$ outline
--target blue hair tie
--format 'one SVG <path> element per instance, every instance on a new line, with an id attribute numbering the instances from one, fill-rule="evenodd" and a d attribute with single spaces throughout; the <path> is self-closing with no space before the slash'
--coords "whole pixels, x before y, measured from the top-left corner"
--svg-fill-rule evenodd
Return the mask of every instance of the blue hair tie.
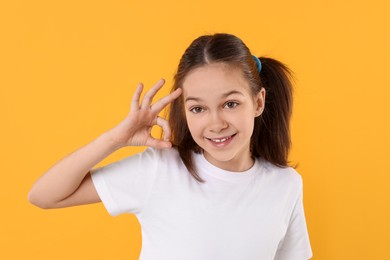
<path id="1" fill-rule="evenodd" d="M 260 59 L 254 55 L 252 55 L 254 60 L 256 63 L 257 68 L 259 72 L 261 72 L 262 66 Z"/>

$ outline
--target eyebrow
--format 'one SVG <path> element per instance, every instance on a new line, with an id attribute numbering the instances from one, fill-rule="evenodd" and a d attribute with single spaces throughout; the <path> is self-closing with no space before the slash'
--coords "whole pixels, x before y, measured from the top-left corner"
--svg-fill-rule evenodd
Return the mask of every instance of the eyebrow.
<path id="1" fill-rule="evenodd" d="M 221 95 L 222 98 L 225 98 L 231 95 L 236 94 L 243 95 L 243 93 L 239 91 L 233 90 L 231 91 L 230 91 Z M 192 97 L 190 96 L 186 98 L 185 101 L 186 102 L 191 100 L 196 101 L 200 101 L 203 99 L 196 97 Z"/>

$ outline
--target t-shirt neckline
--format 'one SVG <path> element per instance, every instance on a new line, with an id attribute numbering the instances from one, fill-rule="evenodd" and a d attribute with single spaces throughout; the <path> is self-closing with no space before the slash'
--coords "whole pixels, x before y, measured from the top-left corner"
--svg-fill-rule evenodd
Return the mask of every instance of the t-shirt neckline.
<path id="1" fill-rule="evenodd" d="M 230 181 L 239 181 L 246 180 L 252 178 L 256 171 L 257 172 L 258 172 L 260 168 L 260 164 L 259 159 L 255 158 L 254 163 L 250 169 L 240 172 L 230 171 L 222 169 L 216 166 L 211 163 L 205 158 L 203 153 L 194 153 L 195 160 L 197 168 L 200 170 L 205 174 L 216 178 L 225 180 Z"/>

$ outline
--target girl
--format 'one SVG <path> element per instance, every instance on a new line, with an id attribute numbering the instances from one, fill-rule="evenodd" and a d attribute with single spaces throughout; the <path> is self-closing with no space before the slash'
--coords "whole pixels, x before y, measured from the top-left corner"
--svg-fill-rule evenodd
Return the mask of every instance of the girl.
<path id="1" fill-rule="evenodd" d="M 71 154 L 49 169 L 34 185 L 29 194 L 29 201 L 42 208 L 56 208 L 102 202 L 110 214 L 132 213 L 136 215 L 142 227 L 143 243 L 140 260 L 266 260 L 271 259 L 302 260 L 311 258 L 312 253 L 304 215 L 301 176 L 286 163 L 290 145 L 289 123 L 292 107 L 291 72 L 285 65 L 271 58 L 253 56 L 245 44 L 235 36 L 227 34 L 203 35 L 193 41 L 181 58 L 171 93 L 152 104 L 152 99 L 164 84 L 163 80 L 159 81 L 140 99 L 143 88 L 142 83 L 138 86 L 132 99 L 130 112 L 123 121 L 90 143 Z M 144 152 L 123 159 L 103 167 L 92 168 L 99 162 L 113 152 L 125 146 L 149 146 Z M 164 138 L 160 140 L 151 137 L 151 129 L 155 124 L 163 128 Z M 157 115 L 171 102 L 171 107 L 168 122 Z"/>

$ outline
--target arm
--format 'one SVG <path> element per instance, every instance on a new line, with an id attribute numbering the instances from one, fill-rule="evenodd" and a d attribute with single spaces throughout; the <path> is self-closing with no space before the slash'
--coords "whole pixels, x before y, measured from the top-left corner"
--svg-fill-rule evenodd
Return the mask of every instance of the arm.
<path id="1" fill-rule="evenodd" d="M 48 170 L 44 175 L 39 178 L 33 186 L 28 195 L 28 200 L 33 204 L 42 208 L 54 208 L 72 206 L 100 202 L 100 199 L 95 189 L 90 176 L 89 171 L 92 167 L 116 150 L 119 149 L 119 145 L 115 143 L 110 136 L 108 131 L 90 143 L 72 153 L 60 161 Z"/>
<path id="2" fill-rule="evenodd" d="M 274 260 L 296 260 L 311 259 L 313 255 L 310 242 L 306 221 L 303 202 L 303 187 L 302 180 L 300 177 L 300 191 L 297 199 L 294 206 L 284 238 L 280 242 Z"/>
<path id="3" fill-rule="evenodd" d="M 169 141 L 170 131 L 167 121 L 157 115 L 171 102 L 181 94 L 181 89 L 177 90 L 157 101 L 155 104 L 151 105 L 152 100 L 160 88 L 164 85 L 164 81 L 160 80 L 157 84 L 152 87 L 145 95 L 141 103 L 139 101 L 143 87 L 142 83 L 139 85 L 133 97 L 131 105 L 131 110 L 127 117 L 119 124 L 115 127 L 97 138 L 90 143 L 77 150 L 61 160 L 52 167 L 36 181 L 28 195 L 28 200 L 33 204 L 42 208 L 53 208 L 66 207 L 84 204 L 95 203 L 101 201 L 92 182 L 89 172 L 95 165 L 112 153 L 122 147 L 129 146 L 149 146 L 157 148 L 167 148 L 172 146 Z M 164 131 L 164 140 L 157 140 L 151 136 L 151 130 L 154 125 L 159 125 Z"/>

